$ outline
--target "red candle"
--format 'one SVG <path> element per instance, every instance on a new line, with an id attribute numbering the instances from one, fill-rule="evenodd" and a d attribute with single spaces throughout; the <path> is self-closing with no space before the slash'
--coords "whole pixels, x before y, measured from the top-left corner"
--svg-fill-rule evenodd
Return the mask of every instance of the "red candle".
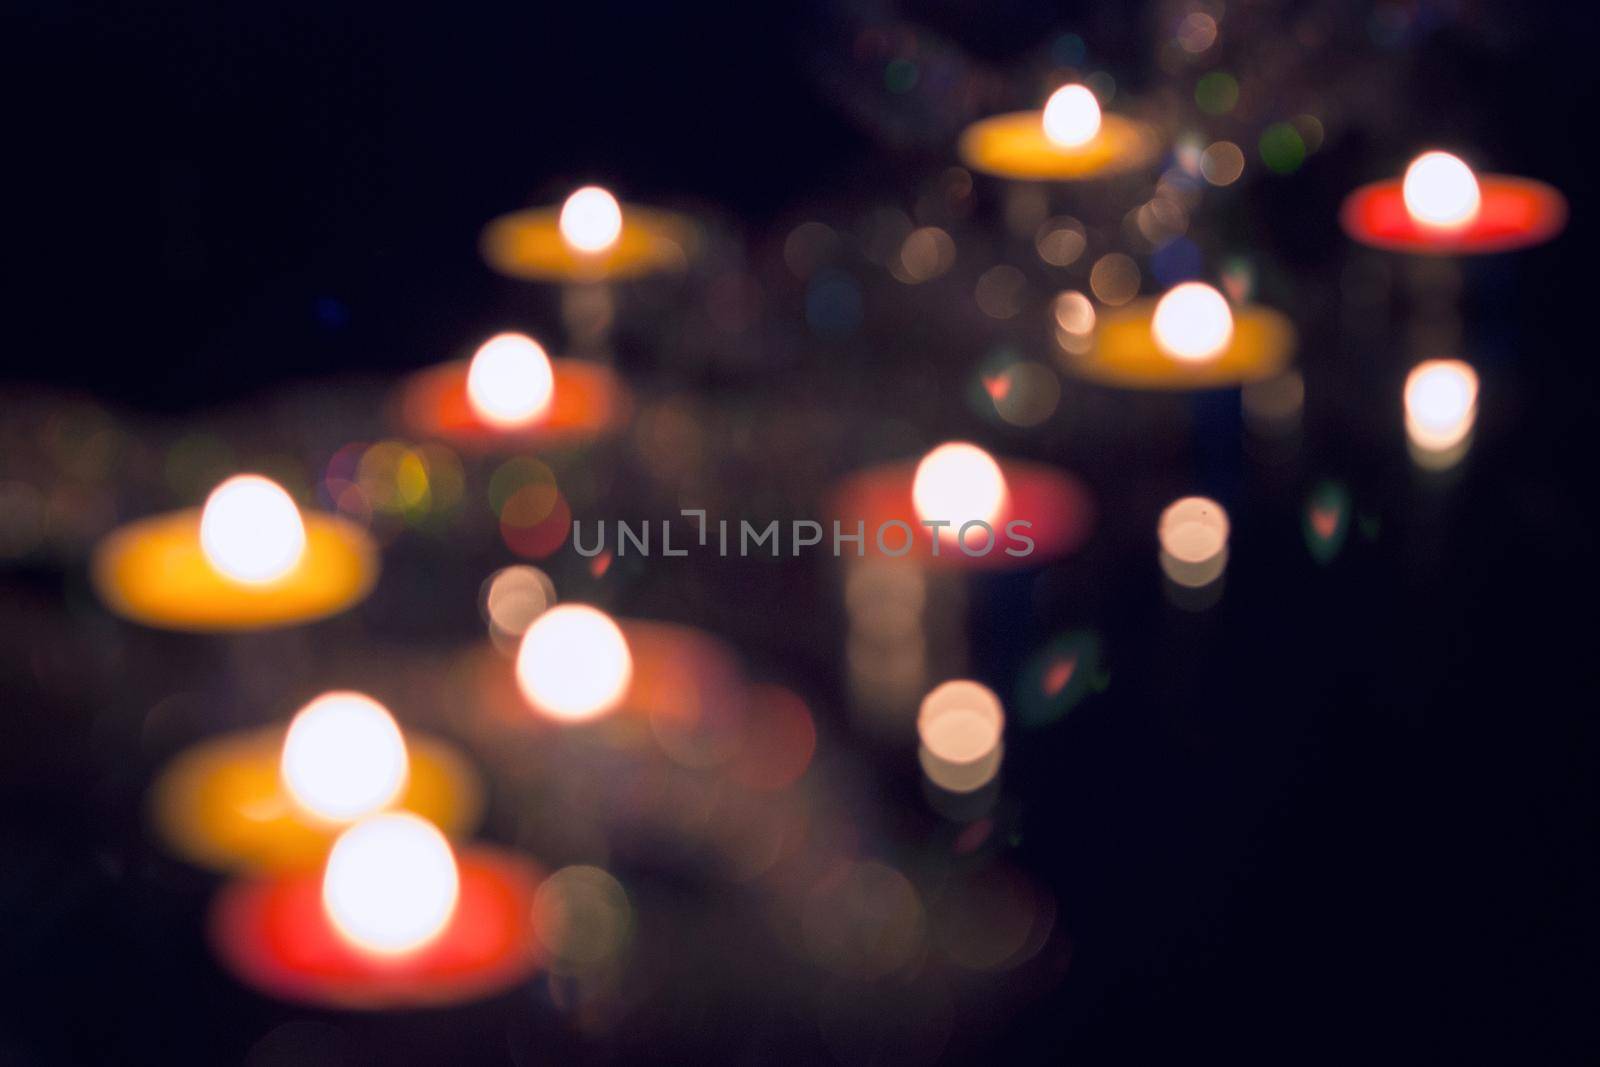
<path id="1" fill-rule="evenodd" d="M 416 433 L 448 441 L 461 448 L 483 451 L 523 447 L 574 445 L 605 436 L 624 424 L 632 404 L 627 390 L 616 374 L 605 366 L 586 360 L 548 358 L 536 341 L 519 334 L 501 334 L 483 344 L 471 361 L 455 361 L 414 373 L 404 386 L 401 400 L 404 423 Z"/>
<path id="2" fill-rule="evenodd" d="M 1033 566 L 1070 554 L 1085 541 L 1093 525 L 1093 500 L 1077 478 L 1049 466 L 1014 460 L 994 461 L 970 444 L 954 443 L 939 447 L 918 462 L 901 462 L 872 468 L 850 475 L 835 492 L 831 510 L 843 533 L 854 534 L 858 520 L 864 524 L 866 556 L 897 555 L 909 537 L 900 524 L 910 527 L 908 559 L 931 566 L 993 570 Z M 962 523 L 975 519 L 985 521 L 994 532 L 993 542 L 983 553 L 984 536 L 979 529 L 969 531 L 966 548 L 955 538 Z M 1033 541 L 1033 548 L 1018 556 L 1026 547 L 1006 531 L 1020 521 L 1032 525 L 1013 528 Z M 953 524 L 937 531 L 923 520 L 947 520 Z M 883 530 L 884 552 L 877 543 L 879 528 L 894 523 Z M 854 545 L 846 545 L 842 551 L 853 555 Z"/>
<path id="3" fill-rule="evenodd" d="M 264 993 L 290 1001 L 344 1009 L 374 1010 L 446 1005 L 488 996 L 522 981 L 538 968 L 542 952 L 533 927 L 534 896 L 541 877 L 527 860 L 500 851 L 476 848 L 458 854 L 459 895 L 448 923 L 438 935 L 414 951 L 380 955 L 357 946 L 334 925 L 323 900 L 323 872 L 302 872 L 234 883 L 224 890 L 213 906 L 211 928 L 213 947 L 225 967 L 243 982 Z"/>
<path id="4" fill-rule="evenodd" d="M 1488 254 L 1524 248 L 1550 240 L 1564 228 L 1567 215 L 1566 201 L 1554 187 L 1531 179 L 1495 174 L 1475 175 L 1459 159 L 1442 152 L 1428 152 L 1413 162 L 1403 180 L 1390 180 L 1363 186 L 1347 196 L 1341 211 L 1341 225 L 1352 239 L 1375 248 L 1417 254 L 1450 255 Z"/>

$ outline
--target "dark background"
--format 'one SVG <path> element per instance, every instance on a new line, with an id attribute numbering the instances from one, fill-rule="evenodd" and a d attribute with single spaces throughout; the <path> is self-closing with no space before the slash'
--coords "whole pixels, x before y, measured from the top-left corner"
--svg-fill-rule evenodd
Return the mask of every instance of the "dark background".
<path id="1" fill-rule="evenodd" d="M 1594 445 L 1593 30 L 1579 4 L 1408 5 L 1423 27 L 1401 48 L 1340 51 L 1299 73 L 1336 95 L 1359 83 L 1384 87 L 1380 106 L 1355 109 L 1293 182 L 1262 182 L 1233 204 L 1234 241 L 1260 246 L 1302 295 L 1336 284 L 1348 250 L 1331 220 L 1340 194 L 1438 137 L 1476 144 L 1494 167 L 1551 180 L 1572 200 L 1572 226 L 1553 247 L 1465 267 L 1465 340 L 1486 379 L 1481 433 L 1462 478 L 1443 490 L 1408 471 L 1391 401 L 1409 361 L 1397 322 L 1374 349 L 1342 337 L 1330 300 L 1300 299 L 1309 416 L 1299 486 L 1337 475 L 1384 531 L 1332 569 L 1313 568 L 1295 537 L 1296 494 L 1235 515 L 1259 563 L 1232 567 L 1225 602 L 1202 621 L 1165 610 L 1151 578 L 1108 577 L 1052 623 L 1093 619 L 1113 647 L 1113 683 L 1089 718 L 1008 757 L 1008 783 L 1034 805 L 1019 859 L 1058 889 L 1074 944 L 1067 978 L 993 1015 L 959 1019 L 949 1056 L 1039 1062 L 1585 1062 L 1593 1053 L 1597 868 Z M 8 299 L 0 362 L 7 384 L 85 390 L 121 408 L 183 415 L 326 373 L 401 371 L 435 361 L 488 329 L 538 313 L 478 261 L 475 234 L 490 216 L 598 179 L 634 200 L 702 206 L 726 233 L 766 248 L 817 203 L 852 200 L 943 167 L 963 115 L 882 115 L 845 62 L 862 23 L 918 27 L 955 65 L 996 77 L 995 103 L 1026 104 L 1032 86 L 1004 76 L 1065 28 L 1082 33 L 1128 93 L 1156 80 L 1147 48 L 1163 6 L 992 4 L 688 7 L 599 2 L 527 6 L 169 5 L 107 11 L 57 4 L 10 5 L 3 22 Z M 102 869 L 146 852 L 136 820 L 89 795 L 75 714 L 17 685 L 5 694 L 8 788 L 0 1056 L 32 1062 L 232 1062 L 289 1013 L 230 985 L 206 963 L 193 916 Z M 596 1045 L 557 1028 L 528 1043 L 550 1057 L 770 1062 L 825 1054 L 783 1026 L 731 1010 L 679 1027 L 659 1020 Z M 1148 559 L 1144 516 L 1192 485 L 1150 455 L 1072 447 L 1108 514 L 1095 563 Z M 495 1005 L 350 1028 L 348 1062 L 502 1059 L 504 1023 Z M 67 568 L 10 582 L 3 640 L 21 647 L 24 629 L 74 634 L 49 597 L 76 580 Z M 1238 3 L 1223 25 L 1270 40 L 1277 5 Z M 759 404 L 762 377 L 748 368 L 718 386 Z M 783 664 L 784 642 L 757 631 L 759 652 Z M 1373 17 L 1370 6 L 1337 4 L 1354 25 Z M 1200 448 L 1188 473 L 1220 480 Z M 843 373 L 819 356 L 812 380 Z"/>

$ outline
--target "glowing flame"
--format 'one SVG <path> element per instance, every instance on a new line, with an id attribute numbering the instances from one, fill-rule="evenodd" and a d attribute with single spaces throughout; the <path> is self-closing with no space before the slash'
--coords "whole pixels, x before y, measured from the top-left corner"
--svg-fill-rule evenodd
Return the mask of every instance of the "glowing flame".
<path id="1" fill-rule="evenodd" d="M 955 541 L 962 525 L 970 521 L 979 520 L 992 524 L 1002 515 L 1008 499 L 1008 489 L 1001 468 L 987 452 L 969 442 L 951 442 L 936 447 L 922 459 L 915 472 L 912 491 L 913 503 L 920 520 L 950 523 L 939 529 L 940 536 Z M 980 531 L 971 531 L 974 537 L 980 536 Z"/>
<path id="2" fill-rule="evenodd" d="M 536 709 L 560 721 L 582 721 L 596 718 L 616 708 L 627 692 L 633 676 L 632 654 L 619 626 L 606 614 L 588 605 L 570 604 L 553 607 L 541 613 L 524 634 L 516 662 L 517 681 L 525 697 Z"/>
<path id="3" fill-rule="evenodd" d="M 1230 523 L 1225 509 L 1215 501 L 1205 497 L 1193 496 L 1179 499 L 1163 511 L 1158 522 L 1158 538 L 1161 549 L 1160 561 L 1164 571 L 1179 585 L 1196 588 L 1207 585 L 1221 575 L 1226 566 Z"/>
<path id="4" fill-rule="evenodd" d="M 502 428 L 514 428 L 534 422 L 548 411 L 553 398 L 554 380 L 550 361 L 543 347 L 531 338 L 518 333 L 502 333 L 491 338 L 478 348 L 470 364 L 467 379 L 468 398 L 476 414 L 487 423 Z"/>
<path id="5" fill-rule="evenodd" d="M 925 696 L 918 713 L 919 759 L 925 774 L 937 785 L 952 792 L 965 793 L 981 788 L 994 778 L 1000 766 L 1005 715 L 1000 701 L 993 691 L 972 680 L 955 680 L 939 685 Z"/>
<path id="6" fill-rule="evenodd" d="M 341 691 L 322 694 L 302 708 L 291 722 L 281 754 L 280 771 L 285 788 L 297 804 L 316 817 L 337 822 L 351 821 L 389 806 L 399 796 L 408 776 L 408 756 L 402 733 L 389 712 L 375 700 L 356 692 Z"/>
<path id="7" fill-rule="evenodd" d="M 347 829 L 335 842 L 325 868 L 322 889 L 323 907 L 336 930 L 355 947 L 380 955 L 396 955 L 415 951 L 438 937 L 452 919 L 459 896 L 459 875 L 451 847 L 441 832 L 427 821 L 408 812 L 375 815 Z"/>
<path id="8" fill-rule="evenodd" d="M 1424 225 L 1447 229 L 1461 228 L 1469 223 L 1479 214 L 1481 195 L 1477 179 L 1466 163 L 1454 155 L 1440 151 L 1428 151 L 1409 164 L 1403 180 L 1402 195 L 1408 212 L 1415 221 Z"/>
<path id="9" fill-rule="evenodd" d="M 1233 317 L 1226 299 L 1213 287 L 1199 282 L 1186 282 L 1172 288 L 1159 301 L 1152 319 L 1152 333 L 1157 346 L 1172 358 L 1187 362 L 1202 362 L 1216 358 L 1226 349 L 1233 336 Z"/>
<path id="10" fill-rule="evenodd" d="M 212 567 L 230 579 L 249 584 L 266 584 L 282 577 L 295 568 L 304 552 L 307 537 L 302 519 L 290 495 L 276 483 L 260 475 L 240 475 L 228 479 L 211 492 L 201 514 L 200 537 L 202 552 Z"/>
<path id="11" fill-rule="evenodd" d="M 1408 436 L 1420 448 L 1436 452 L 1452 449 L 1466 438 L 1475 423 L 1479 383 L 1478 376 L 1471 366 L 1459 360 L 1428 360 L 1416 366 L 1407 377 L 1403 394 Z"/>
<path id="12" fill-rule="evenodd" d="M 572 193 L 563 204 L 559 220 L 559 228 L 562 236 L 568 245 L 580 252 L 591 254 L 607 251 L 618 241 L 622 228 L 622 215 L 620 206 L 613 195 L 599 186 L 585 186 Z"/>
<path id="13" fill-rule="evenodd" d="M 1066 148 L 1081 147 L 1094 139 L 1101 126 L 1101 110 L 1094 94 L 1083 85 L 1066 85 L 1055 91 L 1048 100 L 1043 111 L 1043 127 L 1047 138 L 1056 145 Z"/>

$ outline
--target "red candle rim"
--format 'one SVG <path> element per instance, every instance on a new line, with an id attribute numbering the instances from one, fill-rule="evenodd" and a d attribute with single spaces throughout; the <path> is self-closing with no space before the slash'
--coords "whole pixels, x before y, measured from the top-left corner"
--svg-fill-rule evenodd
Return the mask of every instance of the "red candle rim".
<path id="1" fill-rule="evenodd" d="M 1489 254 L 1532 246 L 1550 240 L 1564 228 L 1568 209 L 1562 193 L 1544 182 L 1512 176 L 1489 174 L 1478 176 L 1481 201 L 1477 217 L 1460 229 L 1444 229 L 1420 224 L 1411 217 L 1404 204 L 1402 180 L 1395 179 L 1362 186 L 1347 196 L 1341 211 L 1341 223 L 1347 234 L 1358 242 L 1381 249 L 1418 254 L 1449 255 Z"/>
<path id="2" fill-rule="evenodd" d="M 320 870 L 233 882 L 215 900 L 211 914 L 211 941 L 220 960 L 237 978 L 260 991 L 284 1000 L 347 1009 L 375 1010 L 446 1005 L 491 995 L 528 977 L 537 969 L 542 952 L 533 927 L 534 895 L 541 877 L 531 863 L 520 857 L 492 849 L 476 848 L 457 853 L 461 893 L 452 919 L 436 939 L 412 953 L 392 958 L 364 952 L 347 941 L 334 927 L 323 909 Z"/>
<path id="3" fill-rule="evenodd" d="M 877 550 L 876 533 L 882 523 L 897 519 L 910 524 L 914 534 L 910 551 L 900 558 L 928 565 L 993 571 L 1031 567 L 1066 556 L 1081 546 L 1093 528 L 1094 504 L 1089 491 L 1078 478 L 1050 466 L 1022 461 L 997 459 L 1008 489 L 1007 503 L 991 525 L 995 532 L 994 543 L 985 555 L 969 555 L 950 537 L 938 541 L 938 556 L 934 556 L 936 533 L 921 523 L 913 501 L 912 489 L 919 460 L 872 467 L 849 476 L 834 494 L 832 511 L 845 534 L 853 534 L 857 519 L 865 523 L 865 559 L 895 559 Z M 1035 542 L 1034 550 L 1026 556 L 1007 555 L 1005 548 L 1016 545 L 1005 537 L 1005 524 L 1018 519 L 1032 521 L 1032 528 L 1022 531 Z M 885 531 L 885 544 L 895 550 L 905 542 L 902 530 Z M 855 558 L 854 545 L 845 542 L 840 551 L 846 558 Z M 832 535 L 831 529 L 824 534 L 825 544 Z"/>
<path id="4" fill-rule="evenodd" d="M 403 420 L 411 430 L 463 447 L 480 451 L 527 446 L 556 446 L 582 443 L 612 433 L 624 423 L 631 408 L 631 397 L 618 376 L 608 368 L 588 360 L 557 358 L 551 360 L 554 387 L 550 407 L 542 417 L 527 426 L 505 428 L 482 421 L 474 411 L 466 389 L 470 361 L 462 360 L 434 366 L 413 374 L 404 385 L 401 398 Z"/>

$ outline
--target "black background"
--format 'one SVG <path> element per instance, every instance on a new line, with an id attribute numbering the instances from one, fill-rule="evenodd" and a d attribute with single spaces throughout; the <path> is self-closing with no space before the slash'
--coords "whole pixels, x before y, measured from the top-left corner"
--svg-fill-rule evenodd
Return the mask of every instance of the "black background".
<path id="1" fill-rule="evenodd" d="M 1258 232 L 1304 284 L 1337 272 L 1343 239 L 1328 221 L 1340 194 L 1441 131 L 1482 144 L 1498 166 L 1552 180 L 1573 202 L 1572 226 L 1554 247 L 1467 268 L 1467 337 L 1482 339 L 1490 399 L 1468 473 L 1447 500 L 1416 491 L 1396 438 L 1374 451 L 1369 421 L 1384 418 L 1406 362 L 1399 346 L 1348 374 L 1328 314 L 1303 323 L 1308 384 L 1330 392 L 1307 436 L 1313 470 L 1340 473 L 1391 531 L 1341 572 L 1311 569 L 1297 543 L 1257 546 L 1268 566 L 1230 571 L 1227 599 L 1206 625 L 1163 613 L 1150 578 L 1111 580 L 1095 591 L 1096 620 L 1121 652 L 1097 717 L 1015 756 L 1007 772 L 1055 813 L 1032 820 L 1023 855 L 1073 909 L 1074 969 L 1003 1024 L 968 1019 L 978 1036 L 950 1053 L 1038 1062 L 1584 1062 L 1591 1056 L 1596 977 L 1596 541 L 1592 519 L 1596 343 L 1592 172 L 1595 32 L 1585 11 L 1554 5 L 1487 5 L 1495 42 L 1444 32 L 1388 59 L 1400 72 L 1391 109 L 1314 159 L 1295 185 L 1263 186 L 1253 207 Z M 431 362 L 518 309 L 477 260 L 476 235 L 485 218 L 593 178 L 639 200 L 712 205 L 732 231 L 770 242 L 815 198 L 926 171 L 940 145 L 884 145 L 824 88 L 832 54 L 849 47 L 847 10 L 756 4 L 720 8 L 595 2 L 497 7 L 167 5 L 106 11 L 56 4 L 14 5 L 4 19 L 7 321 L 0 330 L 8 381 L 85 390 L 131 408 L 182 413 L 325 372 L 404 370 Z M 231 1062 L 288 1014 L 232 987 L 205 963 L 193 918 L 102 875 L 106 857 L 139 853 L 139 825 L 78 794 L 75 715 L 19 688 L 5 695 L 7 766 L 48 766 L 53 784 L 24 771 L 8 802 L 0 1049 L 18 1062 Z M 1097 52 L 1136 89 L 1151 13 L 1013 3 L 895 7 L 996 68 L 1064 27 L 1100 26 Z M 757 1019 L 711 1013 L 696 1030 L 632 1033 L 603 1048 L 554 1032 L 529 1042 L 551 1057 L 768 1062 L 823 1054 Z M 350 1062 L 503 1061 L 502 1023 L 490 1007 L 358 1026 Z M 1183 489 L 1134 464 L 1126 500 L 1152 504 Z M 1106 512 L 1116 512 L 1117 459 L 1087 463 Z M 8 642 L 50 605 L 18 596 L 5 615 Z M 1244 530 L 1294 523 L 1294 503 L 1258 509 Z M 1106 534 L 1139 537 L 1143 521 L 1111 519 Z"/>

